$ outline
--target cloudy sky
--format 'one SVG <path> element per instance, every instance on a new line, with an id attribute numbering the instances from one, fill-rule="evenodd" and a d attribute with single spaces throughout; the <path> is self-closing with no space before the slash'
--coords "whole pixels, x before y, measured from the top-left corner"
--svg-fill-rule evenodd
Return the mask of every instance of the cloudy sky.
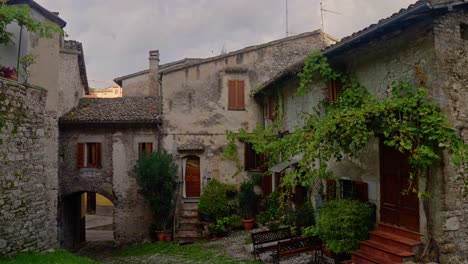
<path id="1" fill-rule="evenodd" d="M 285 37 L 286 33 L 286 18 L 285 14 L 286 0 L 35 0 L 51 11 L 58 11 L 63 19 L 67 21 L 66 31 L 70 38 L 83 42 L 89 80 L 111 80 L 117 77 L 148 68 L 148 50 L 160 49 L 161 64 L 187 57 L 209 57 L 219 54 L 223 47 L 229 52 L 248 46 L 258 44 Z M 342 14 L 325 13 L 325 32 L 339 38 L 344 37 L 398 11 L 415 2 L 415 0 L 323 0 L 325 8 Z M 320 28 L 320 0 L 287 0 L 289 12 L 289 32 L 298 34 Z M 89 84 L 101 87 L 109 86 L 105 83 L 92 82 Z"/>

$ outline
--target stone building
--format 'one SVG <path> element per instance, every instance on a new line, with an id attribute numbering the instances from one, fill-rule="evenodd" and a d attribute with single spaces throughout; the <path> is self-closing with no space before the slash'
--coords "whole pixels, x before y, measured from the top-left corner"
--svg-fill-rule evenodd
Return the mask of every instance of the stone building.
<path id="1" fill-rule="evenodd" d="M 90 92 L 89 95 L 85 96 L 88 98 L 113 98 L 122 97 L 122 88 L 119 86 L 115 85 L 102 89 L 94 88 L 90 88 Z"/>
<path id="2" fill-rule="evenodd" d="M 261 120 L 261 109 L 250 95 L 257 85 L 267 80 L 297 60 L 303 58 L 308 54 L 335 42 L 333 38 L 318 30 L 250 47 L 206 59 L 187 59 L 162 65 L 150 55 L 150 69 L 118 78 L 113 81 L 122 86 L 124 98 L 145 95 L 159 95 L 162 99 L 162 118 L 163 130 L 161 134 L 162 147 L 174 156 L 179 167 L 181 187 L 180 192 L 181 202 L 179 206 L 184 210 L 185 203 L 197 201 L 205 185 L 213 178 L 225 183 L 239 184 L 248 174 L 260 172 L 260 159 L 249 145 L 237 142 L 238 157 L 233 160 L 225 158 L 223 151 L 227 144 L 226 130 L 237 131 L 240 127 L 251 131 Z M 176 225 L 176 229 L 180 228 L 175 237 L 198 237 L 199 233 L 193 231 L 195 227 Z"/>
<path id="3" fill-rule="evenodd" d="M 439 105 L 461 137 L 468 143 L 468 109 L 467 105 L 468 93 L 468 34 L 468 3 L 461 1 L 428 1 L 419 1 L 415 4 L 354 34 L 323 50 L 324 54 L 334 67 L 348 75 L 354 77 L 372 93 L 381 99 L 385 97 L 393 81 L 409 81 L 417 86 L 422 85 L 428 89 L 431 100 Z M 416 194 L 402 195 L 398 190 L 404 189 L 405 178 L 409 175 L 401 172 L 405 165 L 399 153 L 382 145 L 378 137 L 369 140 L 368 145 L 359 153 L 360 159 L 345 159 L 340 162 L 331 162 L 328 167 L 339 178 L 337 194 L 345 197 L 347 188 L 363 183 L 367 186 L 365 196 L 377 206 L 377 219 L 381 224 L 378 231 L 372 231 L 374 237 L 385 237 L 384 229 L 390 224 L 401 228 L 392 227 L 392 233 L 407 229 L 422 234 L 421 241 L 427 244 L 428 234 L 432 234 L 438 246 L 435 250 L 438 255 L 433 261 L 440 263 L 465 263 L 468 259 L 468 201 L 464 193 L 465 184 L 462 177 L 457 176 L 447 154 L 431 169 L 432 181 L 427 183 L 425 179 L 419 179 L 418 186 L 422 188 L 427 185 L 433 194 L 429 203 L 430 219 L 426 218 L 423 201 L 417 198 Z M 303 125 L 303 119 L 296 118 L 301 111 L 309 111 L 331 95 L 336 86 L 320 81 L 312 85 L 312 91 L 304 97 L 293 96 L 299 84 L 297 75 L 302 69 L 304 61 L 299 61 L 262 85 L 254 96 L 261 102 L 272 95 L 272 90 L 279 87 L 282 95 L 284 116 L 283 129 L 290 131 Z M 353 253 L 353 260 L 357 263 L 383 263 L 379 257 L 400 256 L 391 248 L 382 254 L 383 245 L 375 242 L 371 235 L 371 242 L 363 242 L 363 247 L 367 247 L 367 252 L 361 250 Z M 282 164 L 278 172 L 298 161 L 296 157 Z M 414 253 L 421 253 L 424 247 L 420 246 Z M 411 237 L 415 233 L 401 231 Z M 419 237 L 414 235 L 412 242 Z M 391 241 L 384 241 L 387 246 Z M 399 237 L 403 241 L 409 241 Z"/>
<path id="4" fill-rule="evenodd" d="M 128 97 L 107 99 L 102 98 L 81 98 L 79 105 L 60 118 L 60 191 L 62 202 L 59 209 L 59 225 L 62 231 L 60 238 L 62 245 L 67 248 L 75 248 L 85 242 L 84 230 L 85 213 L 82 209 L 84 202 L 81 201 L 84 192 L 101 194 L 112 202 L 114 206 L 114 238 L 117 243 L 128 243 L 141 241 L 148 237 L 151 214 L 144 201 L 137 191 L 136 179 L 131 173 L 138 157 L 145 149 L 149 151 L 159 149 L 159 132 L 160 121 L 159 110 L 160 100 L 155 97 Z"/>
<path id="5" fill-rule="evenodd" d="M 58 116 L 68 111 L 78 103 L 79 98 L 88 92 L 88 86 L 82 44 L 74 41 L 65 41 L 61 35 L 57 34 L 52 39 L 44 39 L 13 24 L 8 26 L 8 30 L 14 34 L 18 42 L 13 44 L 0 47 L 1 65 L 16 67 L 18 55 L 32 54 L 36 56 L 36 63 L 30 67 L 30 77 L 26 85 L 2 79 L 0 121 L 5 122 L 0 128 L 0 135 L 3 139 L 0 144 L 2 160 L 0 167 L 0 212 L 0 255 L 11 254 L 21 251 L 39 251 L 58 246 L 57 209 L 59 202 L 58 151 Z M 37 20 L 47 22 L 62 28 L 67 24 L 57 14 L 49 11 L 32 0 L 10 0 L 7 4 L 25 4 L 30 6 L 33 17 Z M 21 41 L 18 40 L 21 33 Z"/>

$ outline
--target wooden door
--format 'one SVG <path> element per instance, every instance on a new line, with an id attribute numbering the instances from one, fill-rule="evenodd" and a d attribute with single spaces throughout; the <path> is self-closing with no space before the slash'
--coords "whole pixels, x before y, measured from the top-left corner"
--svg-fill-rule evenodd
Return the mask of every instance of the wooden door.
<path id="1" fill-rule="evenodd" d="M 409 174 L 410 170 L 408 162 L 408 157 L 396 150 L 381 144 L 380 150 L 381 182 L 381 204 L 380 213 L 381 221 L 414 231 L 419 232 L 419 201 L 416 193 L 415 193 L 410 190 L 407 194 L 403 194 L 404 190 L 408 190 L 409 184 Z M 413 182 L 413 186 L 417 188 L 417 178 Z"/>
<path id="2" fill-rule="evenodd" d="M 186 158 L 186 172 L 185 179 L 186 197 L 200 197 L 200 161 L 199 157 L 193 156 Z"/>

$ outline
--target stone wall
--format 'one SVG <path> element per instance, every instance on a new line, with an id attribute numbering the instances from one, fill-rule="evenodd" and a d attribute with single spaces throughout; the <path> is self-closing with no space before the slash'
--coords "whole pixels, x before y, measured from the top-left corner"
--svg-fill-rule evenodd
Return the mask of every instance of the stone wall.
<path id="1" fill-rule="evenodd" d="M 60 143 L 60 184 L 61 196 L 64 198 L 71 195 L 84 192 L 93 192 L 101 194 L 113 202 L 115 206 L 114 215 L 114 238 L 117 243 L 124 244 L 141 241 L 149 237 L 149 225 L 151 221 L 151 213 L 142 197 L 137 191 L 136 179 L 131 172 L 138 157 L 138 142 L 153 142 L 153 150 L 157 149 L 158 143 L 158 134 L 156 128 L 98 128 L 81 125 L 77 127 L 67 127 L 61 128 Z M 102 143 L 101 161 L 102 168 L 76 168 L 76 149 L 77 143 L 85 143 L 90 142 Z M 67 234 L 70 228 L 61 218 L 60 227 L 62 234 Z M 67 237 L 61 235 L 60 239 L 63 244 L 67 244 Z M 61 204 L 59 209 L 63 212 L 65 204 Z"/>
<path id="2" fill-rule="evenodd" d="M 466 5 L 461 10 L 457 10 L 439 18 L 434 22 L 435 48 L 435 60 L 437 79 L 433 86 L 432 94 L 437 100 L 453 125 L 457 128 L 458 132 L 468 144 L 468 40 L 462 38 L 461 29 L 462 24 L 468 25 L 468 9 Z M 464 187 L 463 178 L 467 180 L 468 174 L 460 175 L 450 162 L 450 156 L 445 154 L 443 162 L 446 166 L 442 166 L 443 176 L 440 180 L 441 187 L 440 191 L 442 196 L 439 214 L 434 222 L 434 229 L 437 241 L 440 245 L 441 263 L 466 263 L 468 259 L 468 197 L 463 195 Z"/>
<path id="3" fill-rule="evenodd" d="M 47 91 L 40 88 L 21 85 L 4 79 L 0 79 L 0 213 L 0 256 L 6 254 L 13 254 L 20 251 L 42 251 L 57 246 L 56 217 L 56 190 L 53 190 L 53 183 L 51 178 L 46 174 L 47 170 L 54 167 L 53 161 L 45 159 L 44 149 L 48 141 L 48 133 L 55 130 L 53 123 L 49 123 L 45 110 Z"/>
<path id="4" fill-rule="evenodd" d="M 236 131 L 241 128 L 252 130 L 263 121 L 261 107 L 250 94 L 260 84 L 268 80 L 286 67 L 329 44 L 331 40 L 322 36 L 320 31 L 310 33 L 272 42 L 254 47 L 250 47 L 221 56 L 200 62 L 195 62 L 188 66 L 181 66 L 166 70 L 162 69 L 162 89 L 165 136 L 163 143 L 164 149 L 176 156 L 181 164 L 183 158 L 189 155 L 200 156 L 201 178 L 202 187 L 211 178 L 215 178 L 223 182 L 238 184 L 249 173 L 243 170 L 244 158 L 244 148 L 242 143 L 238 143 L 238 157 L 236 162 L 223 157 L 223 150 L 227 143 L 225 134 L 227 130 Z M 245 110 L 239 111 L 228 110 L 228 80 L 243 80 L 245 84 Z M 182 152 L 178 150 L 181 145 L 199 142 L 205 146 L 205 150 L 197 152 Z"/>

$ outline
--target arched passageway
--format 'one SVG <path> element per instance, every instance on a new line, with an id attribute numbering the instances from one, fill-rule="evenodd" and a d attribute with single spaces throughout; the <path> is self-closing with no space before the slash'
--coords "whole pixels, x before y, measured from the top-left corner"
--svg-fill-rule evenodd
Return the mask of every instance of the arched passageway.
<path id="1" fill-rule="evenodd" d="M 103 194 L 81 191 L 62 196 L 59 207 L 60 213 L 60 239 L 62 247 L 68 249 L 79 249 L 85 242 L 96 241 L 114 241 L 114 209 L 115 201 L 114 197 L 104 193 Z"/>

